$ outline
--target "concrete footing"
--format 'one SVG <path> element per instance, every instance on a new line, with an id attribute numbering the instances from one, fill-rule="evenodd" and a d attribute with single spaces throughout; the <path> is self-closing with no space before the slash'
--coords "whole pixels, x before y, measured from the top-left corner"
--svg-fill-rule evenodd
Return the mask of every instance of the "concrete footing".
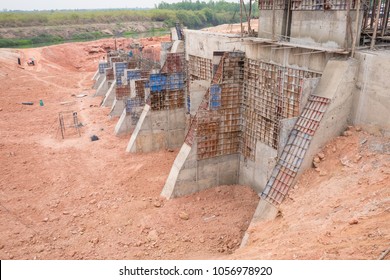
<path id="1" fill-rule="evenodd" d="M 184 167 L 184 165 L 188 158 L 191 152 L 192 148 L 188 144 L 184 143 L 181 148 L 174 162 L 170 172 L 163 189 L 161 195 L 162 196 L 169 199 L 173 197 L 177 196 L 177 189 L 175 189 L 175 187 L 178 181 L 180 172 Z M 191 187 L 191 185 L 188 186 Z"/>
<path id="2" fill-rule="evenodd" d="M 98 80 L 99 75 L 100 77 L 99 68 L 95 73 L 91 80 L 95 81 Z"/>
<path id="3" fill-rule="evenodd" d="M 272 220 L 276 218 L 279 210 L 274 205 L 263 199 L 261 199 L 256 209 L 251 222 L 250 224 L 256 223 L 262 221 Z M 244 236 L 241 242 L 240 247 L 241 248 L 245 247 L 250 237 L 250 235 L 248 231 L 247 231 Z"/>
<path id="4" fill-rule="evenodd" d="M 172 149 L 180 147 L 184 141 L 184 135 L 186 123 L 185 113 L 185 109 L 183 108 L 172 110 L 152 111 L 149 105 L 145 105 L 140 117 L 128 144 L 126 151 L 129 152 L 148 152 L 157 151 L 163 149 Z"/>
<path id="5" fill-rule="evenodd" d="M 180 152 L 176 158 L 161 194 L 164 197 L 168 199 L 187 195 L 220 185 L 229 185 L 236 184 L 238 180 L 239 154 L 226 155 L 200 160 L 197 159 L 197 144 L 195 143 L 191 146 L 185 143 L 184 143 L 181 148 Z"/>
<path id="6" fill-rule="evenodd" d="M 111 85 L 107 92 L 106 91 L 105 97 L 103 101 L 101 106 L 104 107 L 108 107 L 112 106 L 113 103 L 115 99 L 116 95 L 115 93 L 116 81 L 114 81 Z"/>
<path id="7" fill-rule="evenodd" d="M 98 74 L 98 75 L 95 80 L 95 82 L 92 88 L 94 89 L 98 89 L 101 85 L 105 79 L 105 75 Z"/>
<path id="8" fill-rule="evenodd" d="M 110 113 L 108 114 L 112 117 L 116 117 L 121 116 L 122 113 L 126 106 L 126 101 L 122 99 L 121 100 L 115 99 L 113 102 Z"/>
<path id="9" fill-rule="evenodd" d="M 132 132 L 135 126 L 132 124 L 132 120 L 131 115 L 127 114 L 126 109 L 123 109 L 122 113 L 117 124 L 116 123 L 115 129 L 114 131 L 116 136 L 117 136 Z"/>
<path id="10" fill-rule="evenodd" d="M 96 92 L 94 96 L 104 96 L 106 93 L 108 89 L 109 84 L 105 76 L 102 76 L 103 78 L 100 83 L 97 80 L 96 84 L 98 84 L 98 86 Z"/>

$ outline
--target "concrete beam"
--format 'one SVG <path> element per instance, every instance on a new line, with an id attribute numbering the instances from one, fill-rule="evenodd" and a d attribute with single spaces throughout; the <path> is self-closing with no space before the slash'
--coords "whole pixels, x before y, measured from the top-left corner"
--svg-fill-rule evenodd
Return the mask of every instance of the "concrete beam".
<path id="1" fill-rule="evenodd" d="M 99 68 L 95 73 L 93 77 L 92 78 L 93 81 L 96 81 L 100 75 L 99 70 Z"/>
<path id="2" fill-rule="evenodd" d="M 150 152 L 168 148 L 172 149 L 180 147 L 184 141 L 184 134 L 186 125 L 185 110 L 184 108 L 172 110 L 151 111 L 149 105 L 145 105 L 134 131 L 131 137 L 126 152 Z"/>
<path id="3" fill-rule="evenodd" d="M 124 108 L 121 115 L 119 120 L 115 127 L 114 132 L 116 136 L 132 132 L 133 128 L 134 130 L 134 125 L 132 125 L 132 120 L 131 115 L 128 115 L 126 111 L 126 108 Z"/>
<path id="4" fill-rule="evenodd" d="M 105 95 L 105 97 L 103 101 L 101 106 L 103 107 L 107 107 L 112 106 L 113 103 L 115 99 L 116 95 L 115 93 L 116 81 L 113 81 L 113 82 L 108 90 Z"/>
<path id="5" fill-rule="evenodd" d="M 106 94 L 108 87 L 108 82 L 105 75 L 101 75 L 102 79 L 100 83 L 97 88 L 96 92 L 94 96 L 104 96 Z M 99 82 L 98 80 L 97 83 Z"/>
<path id="6" fill-rule="evenodd" d="M 188 144 L 184 143 L 181 148 L 175 160 L 170 172 L 163 189 L 160 195 L 168 199 L 169 199 L 174 197 L 175 187 L 178 180 L 179 174 L 182 169 L 183 169 L 185 162 L 186 162 L 191 151 L 191 147 Z"/>
<path id="7" fill-rule="evenodd" d="M 92 87 L 94 89 L 98 89 L 100 86 L 105 77 L 105 75 L 102 75 L 98 73 L 98 75 Z"/>
<path id="8" fill-rule="evenodd" d="M 112 117 L 116 117 L 121 116 L 122 113 L 126 106 L 126 104 L 125 100 L 119 100 L 115 98 L 115 99 L 112 105 L 111 110 L 109 114 Z"/>
<path id="9" fill-rule="evenodd" d="M 251 221 L 250 225 L 257 223 L 261 221 L 265 221 L 272 220 L 276 218 L 279 210 L 275 206 L 263 199 L 261 199 L 256 209 L 253 217 Z M 240 249 L 246 246 L 250 236 L 249 232 L 247 231 L 244 235 L 240 245 Z"/>

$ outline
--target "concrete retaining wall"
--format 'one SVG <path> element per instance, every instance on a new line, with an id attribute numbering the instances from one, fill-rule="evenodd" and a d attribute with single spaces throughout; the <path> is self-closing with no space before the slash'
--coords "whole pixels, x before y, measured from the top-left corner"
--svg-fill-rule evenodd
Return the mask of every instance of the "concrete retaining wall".
<path id="1" fill-rule="evenodd" d="M 132 130 L 136 127 L 132 123 L 131 115 L 129 115 L 126 113 L 126 109 L 127 108 L 123 109 L 122 113 L 117 124 L 116 124 L 114 132 L 116 136 L 132 132 Z"/>
<path id="2" fill-rule="evenodd" d="M 238 175 L 239 155 L 237 154 L 221 156 L 197 161 L 196 150 L 198 149 L 195 142 L 192 147 L 184 143 L 173 165 L 162 192 L 161 195 L 167 198 L 172 198 L 191 194 L 212 187 L 220 185 L 227 185 L 236 184 L 238 180 Z"/>
<path id="3" fill-rule="evenodd" d="M 115 99 L 115 93 L 116 81 L 113 81 L 107 91 L 106 91 L 104 96 L 105 96 L 102 102 L 102 107 L 108 107 L 112 106 L 113 103 Z"/>
<path id="4" fill-rule="evenodd" d="M 307 151 L 305 158 L 301 166 L 299 173 L 312 166 L 312 160 L 315 154 L 329 141 L 335 137 L 339 136 L 346 128 L 349 123 L 351 123 L 351 114 L 353 102 L 353 90 L 355 86 L 355 80 L 358 64 L 356 60 L 349 59 L 344 61 L 329 61 L 329 62 L 317 87 L 314 93 L 315 95 L 323 97 L 330 98 L 331 102 L 328 107 Z"/>
<path id="5" fill-rule="evenodd" d="M 172 149 L 181 147 L 184 141 L 184 135 L 186 124 L 185 110 L 184 108 L 172 110 L 152 111 L 149 105 L 145 105 L 144 109 L 136 126 L 134 132 L 133 132 L 126 150 L 128 152 L 148 152 L 157 151 L 161 149 Z"/>
<path id="6" fill-rule="evenodd" d="M 363 126 L 367 129 L 373 132 L 379 132 L 386 136 L 390 136 L 390 96 L 389 92 L 390 84 L 389 74 L 390 66 L 390 51 L 384 51 L 368 52 L 360 52 L 356 54 L 359 64 L 356 87 L 354 89 L 353 120 L 354 124 Z"/>
<path id="7" fill-rule="evenodd" d="M 346 46 L 350 47 L 352 40 L 351 34 L 347 34 L 347 10 L 293 10 L 291 17 L 291 27 L 290 42 L 308 46 L 308 45 L 320 47 L 344 49 Z M 273 10 L 260 10 L 259 25 L 259 37 L 261 38 L 272 39 L 273 25 Z M 275 10 L 275 25 L 274 30 L 277 41 L 286 31 L 282 30 L 283 26 L 283 10 Z M 355 28 L 356 11 L 352 10 L 350 11 L 351 21 L 351 27 Z M 361 26 L 362 12 L 359 21 L 359 31 Z M 359 42 L 360 34 L 356 41 Z"/>
<path id="8" fill-rule="evenodd" d="M 263 38 L 272 39 L 273 25 L 273 11 L 271 10 L 260 10 L 259 13 L 259 26 L 258 37 Z M 275 26 L 274 30 L 276 39 L 279 39 L 282 33 L 282 29 L 284 12 L 283 10 L 275 10 Z"/>
<path id="9" fill-rule="evenodd" d="M 190 55 L 192 55 L 210 59 L 213 59 L 213 55 L 214 51 L 245 51 L 245 46 L 243 45 L 239 35 L 223 34 L 219 33 L 215 33 L 203 31 L 189 30 L 184 30 L 186 38 L 185 42 L 186 56 L 186 60 L 188 60 Z"/>
<path id="10" fill-rule="evenodd" d="M 317 10 L 313 11 L 292 11 L 291 38 L 292 36 L 291 42 L 331 48 L 344 48 L 351 45 L 352 39 L 351 35 L 347 33 L 347 10 Z M 356 11 L 352 10 L 350 12 L 352 28 L 355 27 Z M 359 43 L 360 32 L 357 41 Z M 360 29 L 360 23 L 359 25 L 359 31 Z"/>
<path id="11" fill-rule="evenodd" d="M 250 186 L 258 193 L 262 192 L 273 169 L 275 165 L 276 161 L 277 151 L 265 144 L 257 140 L 256 144 L 256 148 L 255 161 L 249 160 L 251 159 L 246 159 L 242 156 L 240 156 L 239 177 L 238 183 L 242 185 L 246 185 Z"/>

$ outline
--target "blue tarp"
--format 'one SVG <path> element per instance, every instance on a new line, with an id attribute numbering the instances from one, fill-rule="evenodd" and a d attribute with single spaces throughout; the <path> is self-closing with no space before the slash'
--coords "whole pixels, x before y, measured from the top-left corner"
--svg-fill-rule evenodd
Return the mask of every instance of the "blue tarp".
<path id="1" fill-rule="evenodd" d="M 127 63 L 125 62 L 118 62 L 114 64 L 115 66 L 115 74 L 117 85 L 122 85 L 122 77 L 127 66 Z"/>
<path id="2" fill-rule="evenodd" d="M 105 68 L 108 68 L 108 63 L 104 62 L 100 62 L 102 63 L 99 63 L 99 72 L 100 74 L 104 74 L 105 72 Z"/>
<path id="3" fill-rule="evenodd" d="M 220 108 L 221 106 L 221 89 L 220 85 L 214 84 L 210 86 L 210 109 L 214 110 Z"/>

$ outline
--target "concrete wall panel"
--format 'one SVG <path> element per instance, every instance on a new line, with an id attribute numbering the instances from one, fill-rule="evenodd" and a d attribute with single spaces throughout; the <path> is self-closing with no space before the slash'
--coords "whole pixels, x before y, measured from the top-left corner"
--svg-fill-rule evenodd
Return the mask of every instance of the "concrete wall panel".
<path id="1" fill-rule="evenodd" d="M 359 125 L 365 126 L 366 129 L 375 131 L 376 130 L 381 130 L 383 135 L 390 136 L 390 96 L 389 92 L 390 84 L 389 74 L 390 66 L 390 51 L 370 52 L 360 52 L 356 54 L 356 57 L 359 61 L 359 67 L 357 77 L 358 81 L 354 90 L 353 123 Z"/>

